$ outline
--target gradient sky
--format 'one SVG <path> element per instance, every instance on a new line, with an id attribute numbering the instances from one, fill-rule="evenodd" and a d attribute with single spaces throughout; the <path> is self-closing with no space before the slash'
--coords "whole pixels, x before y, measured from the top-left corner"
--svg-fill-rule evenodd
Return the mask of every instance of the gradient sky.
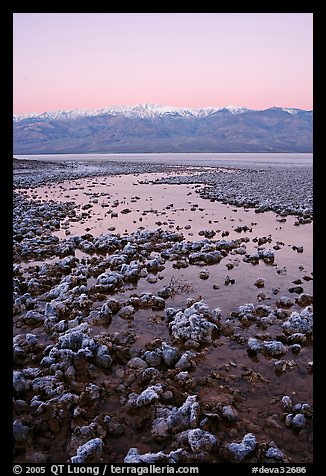
<path id="1" fill-rule="evenodd" d="M 104 108 L 113 105 L 132 105 L 142 103 L 152 103 L 186 107 L 224 106 L 230 104 L 257 109 L 264 109 L 272 106 L 295 107 L 312 110 L 312 99 L 313 13 L 69 13 L 15 13 L 13 17 L 14 31 L 13 45 L 14 75 L 14 113 L 41 112 L 59 109 Z"/>

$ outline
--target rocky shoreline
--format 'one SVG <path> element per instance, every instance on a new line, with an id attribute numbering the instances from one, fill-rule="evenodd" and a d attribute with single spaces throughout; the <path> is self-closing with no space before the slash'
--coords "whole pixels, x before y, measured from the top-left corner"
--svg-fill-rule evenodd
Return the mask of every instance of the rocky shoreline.
<path id="1" fill-rule="evenodd" d="M 311 462 L 313 413 L 312 396 L 312 345 L 313 323 L 312 271 L 299 265 L 295 272 L 281 267 L 285 245 L 270 235 L 253 237 L 254 224 L 234 227 L 235 237 L 214 227 L 201 229 L 197 237 L 186 238 L 185 231 L 171 225 L 150 229 L 140 226 L 133 232 L 118 232 L 71 234 L 64 224 L 96 219 L 85 206 L 100 198 L 96 191 L 82 207 L 70 196 L 64 201 L 38 198 L 38 187 L 67 180 L 74 181 L 87 177 L 134 175 L 140 184 L 144 173 L 166 173 L 167 177 L 153 178 L 151 193 L 161 184 L 200 184 L 198 196 L 221 207 L 227 204 L 253 210 L 258 220 L 267 210 L 276 212 L 275 226 L 287 226 L 286 217 L 294 215 L 293 225 L 298 232 L 312 222 L 312 176 L 308 169 L 269 171 L 225 168 L 203 172 L 195 167 L 185 175 L 171 176 L 183 168 L 163 166 L 113 163 L 54 164 L 19 161 L 14 163 L 14 347 L 14 461 L 36 463 L 53 462 L 186 463 Z M 220 304 L 246 277 L 246 269 L 251 279 L 250 302 L 241 294 L 224 309 Z M 123 203 L 123 196 L 112 212 L 132 216 L 131 203 Z M 306 256 L 306 248 L 290 244 L 292 256 Z M 216 282 L 211 277 L 222 269 L 223 280 Z M 57 234 L 63 229 L 68 230 L 63 238 Z M 269 283 L 280 282 L 278 289 Z M 205 291 L 196 294 L 194 288 Z M 177 208 L 171 204 L 171 213 Z"/>

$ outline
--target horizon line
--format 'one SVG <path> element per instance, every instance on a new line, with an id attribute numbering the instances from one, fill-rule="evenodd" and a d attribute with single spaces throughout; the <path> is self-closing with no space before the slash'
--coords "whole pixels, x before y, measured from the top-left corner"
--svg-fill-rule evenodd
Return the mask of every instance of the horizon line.
<path id="1" fill-rule="evenodd" d="M 161 108 L 171 108 L 171 110 L 193 110 L 197 111 L 201 110 L 214 109 L 221 110 L 231 108 L 248 110 L 249 111 L 265 111 L 269 109 L 280 109 L 299 110 L 307 112 L 312 112 L 314 108 L 310 109 L 304 109 L 299 107 L 293 106 L 277 106 L 273 105 L 262 109 L 251 108 L 246 106 L 239 106 L 231 104 L 220 106 L 211 105 L 199 107 L 177 106 L 168 104 L 150 103 L 152 102 L 147 103 L 125 104 L 113 104 L 108 106 L 97 108 L 85 108 L 63 109 L 53 109 L 47 110 L 40 112 L 32 111 L 24 113 L 13 113 L 13 116 L 37 116 L 42 115 L 48 113 L 65 112 L 88 111 L 104 111 L 112 109 L 130 109 L 135 108 L 141 106 L 149 106 Z"/>

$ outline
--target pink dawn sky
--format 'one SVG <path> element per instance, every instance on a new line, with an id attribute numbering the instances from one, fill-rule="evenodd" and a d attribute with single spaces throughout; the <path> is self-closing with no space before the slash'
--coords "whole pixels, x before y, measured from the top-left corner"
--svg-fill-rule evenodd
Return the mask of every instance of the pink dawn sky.
<path id="1" fill-rule="evenodd" d="M 313 43 L 313 13 L 62 13 L 15 13 L 13 17 L 14 31 L 13 45 L 14 83 L 14 114 L 62 109 L 104 108 L 114 105 L 133 105 L 141 103 L 151 103 L 184 107 L 196 107 L 236 105 L 259 109 L 276 106 L 312 109 L 313 105 L 312 69 Z"/>

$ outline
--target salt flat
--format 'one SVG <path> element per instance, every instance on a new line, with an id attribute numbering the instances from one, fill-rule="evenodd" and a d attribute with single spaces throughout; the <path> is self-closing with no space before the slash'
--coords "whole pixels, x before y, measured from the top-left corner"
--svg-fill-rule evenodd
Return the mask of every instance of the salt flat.
<path id="1" fill-rule="evenodd" d="M 312 175 L 311 166 L 262 165 L 239 167 L 235 164 L 201 165 L 163 164 L 115 161 L 54 161 L 18 162 L 15 176 L 14 228 L 14 365 L 16 461 L 65 462 L 79 458 L 77 450 L 90 442 L 95 460 L 101 454 L 107 462 L 237 462 L 242 453 L 237 451 L 244 437 L 251 442 L 242 462 L 310 462 L 312 453 Z"/>

